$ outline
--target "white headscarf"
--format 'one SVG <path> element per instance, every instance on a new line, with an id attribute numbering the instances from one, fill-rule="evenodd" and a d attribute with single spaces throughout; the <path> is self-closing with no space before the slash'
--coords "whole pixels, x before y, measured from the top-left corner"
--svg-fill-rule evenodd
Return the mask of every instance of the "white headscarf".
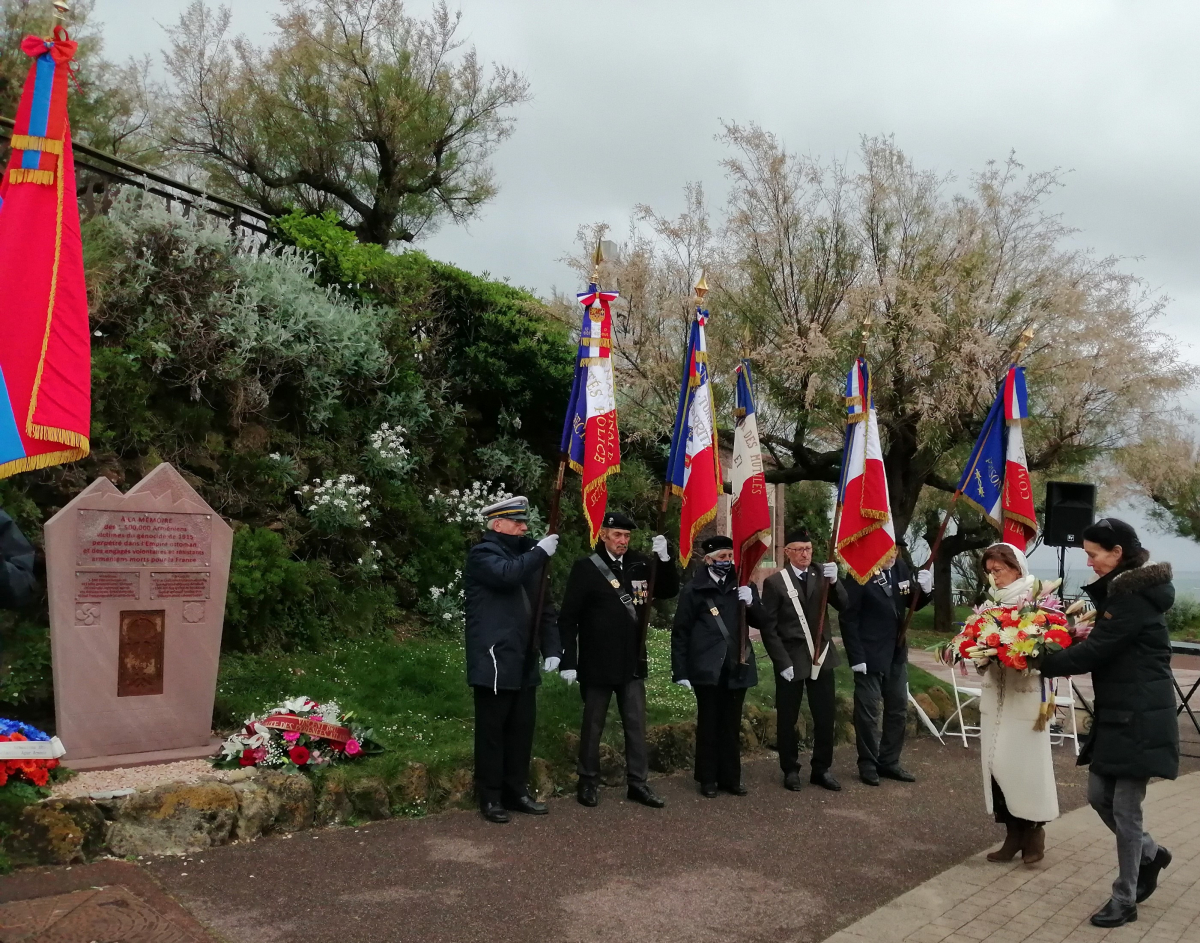
<path id="1" fill-rule="evenodd" d="M 997 587 L 989 590 L 989 599 L 1001 605 L 1014 605 L 1029 595 L 1036 579 L 1030 573 L 1027 559 L 1024 553 L 1013 545 L 1001 542 L 991 547 L 1005 547 L 1012 553 L 1016 560 L 1021 576 L 1006 587 Z"/>

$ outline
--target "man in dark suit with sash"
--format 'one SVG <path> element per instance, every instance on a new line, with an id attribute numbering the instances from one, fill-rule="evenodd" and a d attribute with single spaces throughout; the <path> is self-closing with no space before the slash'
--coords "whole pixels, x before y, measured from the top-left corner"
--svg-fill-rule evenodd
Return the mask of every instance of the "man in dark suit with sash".
<path id="1" fill-rule="evenodd" d="M 879 786 L 881 777 L 912 783 L 916 777 L 899 765 L 904 738 L 908 699 L 907 644 L 899 637 L 914 593 L 918 593 L 917 608 L 922 608 L 930 602 L 933 583 L 931 570 L 921 570 L 914 581 L 909 565 L 893 550 L 880 570 L 863 585 L 848 580 L 848 604 L 842 612 L 841 626 L 842 637 L 855 680 L 854 716 L 860 780 L 867 785 Z M 882 701 L 882 736 L 879 731 Z"/>
<path id="2" fill-rule="evenodd" d="M 655 559 L 628 548 L 635 522 L 624 514 L 609 511 L 604 518 L 594 553 L 576 561 L 569 576 L 558 621 L 564 652 L 560 673 L 569 684 L 579 680 L 584 707 L 580 735 L 577 798 L 583 806 L 596 806 L 599 800 L 599 749 L 609 704 L 615 694 L 624 730 L 628 798 L 651 807 L 662 807 L 665 802 L 648 787 L 648 760 L 645 736 L 646 727 L 645 662 L 642 657 L 640 628 L 644 607 L 650 604 L 648 588 L 651 565 L 656 566 L 654 598 L 672 598 L 678 593 L 678 576 L 663 535 L 653 539 Z"/>
<path id="3" fill-rule="evenodd" d="M 837 563 L 813 564 L 813 543 L 806 529 L 789 532 L 784 549 L 786 567 L 764 580 L 762 600 L 766 618 L 760 632 L 775 672 L 778 742 L 778 752 L 786 789 L 798 791 L 801 787 L 797 722 L 804 692 L 807 687 L 814 729 L 810 782 L 836 792 L 842 788 L 832 773 L 835 705 L 834 669 L 841 661 L 831 636 L 828 613 L 821 629 L 820 609 L 823 587 L 828 586 L 827 604 L 843 611 L 847 602 L 846 589 L 838 579 Z"/>

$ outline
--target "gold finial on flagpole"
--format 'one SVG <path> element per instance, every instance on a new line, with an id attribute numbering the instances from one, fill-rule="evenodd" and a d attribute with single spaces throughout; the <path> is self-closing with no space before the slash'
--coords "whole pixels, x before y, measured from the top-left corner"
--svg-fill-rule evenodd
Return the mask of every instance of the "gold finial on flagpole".
<path id="1" fill-rule="evenodd" d="M 710 290 L 706 280 L 706 272 L 703 268 L 699 277 L 694 286 L 694 292 L 699 303 L 703 303 L 705 297 Z"/>
<path id="2" fill-rule="evenodd" d="M 1018 363 L 1029 345 L 1032 341 L 1034 336 L 1034 331 L 1032 327 L 1028 327 L 1021 335 L 1017 343 L 1013 359 L 1013 363 Z"/>
<path id="3" fill-rule="evenodd" d="M 603 249 L 603 240 L 598 240 L 592 257 L 593 265 L 592 282 L 599 286 L 599 279 L 600 265 L 605 261 L 605 257 Z"/>
<path id="4" fill-rule="evenodd" d="M 749 360 L 751 356 L 751 331 L 748 323 L 743 326 L 741 349 L 741 358 L 744 360 Z"/>
<path id="5" fill-rule="evenodd" d="M 871 316 L 867 315 L 864 320 L 861 328 L 860 347 L 859 356 L 865 356 L 868 341 L 873 321 Z"/>
<path id="6" fill-rule="evenodd" d="M 69 4 L 63 0 L 52 0 L 52 4 L 53 11 L 50 30 L 51 34 L 50 38 L 53 39 L 53 34 L 56 27 L 59 23 L 65 24 L 66 17 L 70 10 Z"/>

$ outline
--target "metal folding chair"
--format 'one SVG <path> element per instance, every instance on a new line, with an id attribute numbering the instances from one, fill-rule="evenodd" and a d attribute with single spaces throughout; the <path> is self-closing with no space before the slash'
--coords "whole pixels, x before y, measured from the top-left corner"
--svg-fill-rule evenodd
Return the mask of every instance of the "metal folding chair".
<path id="1" fill-rule="evenodd" d="M 950 670 L 952 686 L 955 703 L 955 710 L 944 723 L 940 733 L 944 735 L 952 723 L 957 719 L 959 727 L 958 733 L 961 737 L 964 748 L 968 746 L 967 737 L 980 737 L 981 731 L 980 726 L 967 724 L 961 710 L 973 703 L 978 704 L 982 693 L 982 688 L 962 685 L 958 681 L 960 666 L 953 666 Z"/>
<path id="2" fill-rule="evenodd" d="M 1075 708 L 1076 702 L 1070 677 L 1052 678 L 1052 690 L 1054 694 L 1054 711 L 1050 724 L 1050 737 L 1052 746 L 1060 746 L 1068 739 L 1073 742 L 1075 754 L 1079 755 L 1080 749 Z M 1070 732 L 1066 732 L 1069 721 Z M 1064 689 L 1066 693 L 1059 693 Z"/>

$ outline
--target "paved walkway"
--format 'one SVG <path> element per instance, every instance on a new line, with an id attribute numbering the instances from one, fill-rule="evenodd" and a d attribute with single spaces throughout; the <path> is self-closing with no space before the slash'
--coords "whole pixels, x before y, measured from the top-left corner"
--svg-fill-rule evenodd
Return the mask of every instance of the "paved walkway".
<path id="1" fill-rule="evenodd" d="M 1087 918 L 1107 899 L 1116 872 L 1114 840 L 1089 807 L 1079 808 L 1047 826 L 1046 858 L 1039 866 L 1027 868 L 1019 863 L 1003 866 L 988 862 L 981 853 L 931 879 L 828 938 L 825 943 L 1013 943 L 1094 943 L 1103 939 L 1119 943 L 1195 943 L 1200 940 L 1200 773 L 1191 773 L 1174 782 L 1152 783 L 1145 806 L 1147 828 L 1175 856 L 1172 864 L 1162 875 L 1156 895 L 1140 906 L 1138 922 L 1108 932 L 1091 926 Z"/>

